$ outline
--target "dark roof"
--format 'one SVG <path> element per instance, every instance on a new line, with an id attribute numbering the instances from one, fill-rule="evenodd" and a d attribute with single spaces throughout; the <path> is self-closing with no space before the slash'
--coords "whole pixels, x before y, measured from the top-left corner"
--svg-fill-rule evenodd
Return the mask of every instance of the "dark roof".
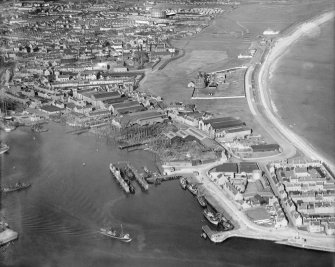
<path id="1" fill-rule="evenodd" d="M 254 152 L 267 151 L 272 151 L 279 150 L 280 146 L 277 144 L 263 144 L 259 145 L 251 145 L 251 149 L 252 148 Z"/>
<path id="2" fill-rule="evenodd" d="M 216 172 L 232 172 L 236 173 L 238 172 L 238 168 L 237 163 L 224 163 L 214 168 Z"/>
<path id="3" fill-rule="evenodd" d="M 232 117 L 222 117 L 220 118 L 216 118 L 205 120 L 204 121 L 205 124 L 212 123 L 224 122 L 227 121 L 236 120 L 236 118 Z"/>
<path id="4" fill-rule="evenodd" d="M 120 114 L 124 114 L 131 113 L 143 110 L 146 108 L 139 104 L 138 105 L 134 105 L 129 107 L 119 108 L 118 108 L 117 112 Z"/>
<path id="5" fill-rule="evenodd" d="M 123 102 L 128 100 L 128 97 L 123 97 L 121 96 L 117 98 L 107 99 L 108 100 L 103 100 L 103 103 L 107 104 L 111 105 L 109 104 L 113 104 Z"/>
<path id="6" fill-rule="evenodd" d="M 113 104 L 113 108 L 116 109 L 120 109 L 130 107 L 137 106 L 141 104 L 137 101 L 129 101 L 125 102 L 117 103 Z"/>
<path id="7" fill-rule="evenodd" d="M 138 120 L 142 120 L 154 118 L 161 117 L 165 116 L 164 115 L 157 111 L 150 110 L 147 110 L 143 111 L 135 112 L 125 115 L 122 119 L 123 124 L 126 124 L 130 122 L 134 122 Z"/>
<path id="8" fill-rule="evenodd" d="M 113 92 L 106 92 L 93 94 L 94 98 L 96 99 L 107 98 L 111 97 L 113 98 L 118 97 L 121 95 L 117 92 L 115 91 Z"/>
<path id="9" fill-rule="evenodd" d="M 239 172 L 252 173 L 253 170 L 257 170 L 259 169 L 257 163 L 255 162 L 240 162 L 239 165 Z"/>
<path id="10" fill-rule="evenodd" d="M 227 133 L 231 133 L 240 132 L 252 130 L 250 128 L 246 127 L 236 127 L 238 128 L 227 129 L 226 131 Z"/>
<path id="11" fill-rule="evenodd" d="M 245 125 L 246 124 L 242 121 L 238 119 L 231 117 L 221 117 L 223 118 L 218 118 L 207 120 L 204 121 L 205 124 L 212 124 L 210 125 L 214 128 L 212 129 L 223 129 L 235 127 L 240 127 Z"/>
<path id="12" fill-rule="evenodd" d="M 57 112 L 62 110 L 64 109 L 51 105 L 45 105 L 47 106 L 42 106 L 41 109 L 47 112 Z"/>
<path id="13" fill-rule="evenodd" d="M 228 128 L 237 127 L 245 125 L 245 123 L 240 120 L 233 120 L 235 121 L 220 122 L 211 124 L 214 130 L 215 128 L 215 130 L 222 129 L 226 129 Z"/>

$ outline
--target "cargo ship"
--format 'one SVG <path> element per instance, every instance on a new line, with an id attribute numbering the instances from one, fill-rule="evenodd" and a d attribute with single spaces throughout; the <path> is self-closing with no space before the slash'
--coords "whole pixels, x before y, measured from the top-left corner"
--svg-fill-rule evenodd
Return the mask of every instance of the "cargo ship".
<path id="1" fill-rule="evenodd" d="M 18 182 L 13 186 L 5 187 L 1 189 L 2 192 L 7 193 L 16 191 L 20 191 L 28 188 L 32 185 L 30 183 L 26 184 L 27 183 Z"/>
<path id="2" fill-rule="evenodd" d="M 188 183 L 187 188 L 193 195 L 197 195 L 198 191 L 197 186 L 194 184 L 189 184 Z"/>
<path id="3" fill-rule="evenodd" d="M 0 146 L 0 154 L 2 154 L 8 151 L 9 150 L 9 146 L 7 144 L 1 143 Z"/>
<path id="4" fill-rule="evenodd" d="M 218 226 L 217 225 L 219 224 L 220 220 L 220 218 L 219 217 L 215 215 L 211 212 L 209 210 L 205 209 L 203 212 L 203 214 L 208 221 L 214 225 Z"/>
<path id="5" fill-rule="evenodd" d="M 201 195 L 197 195 L 197 199 L 199 203 L 202 207 L 206 207 L 207 205 L 205 197 Z"/>
<path id="6" fill-rule="evenodd" d="M 183 178 L 180 178 L 180 183 L 182 188 L 185 190 L 187 186 L 187 179 L 185 177 L 181 177 Z"/>
<path id="7" fill-rule="evenodd" d="M 114 176 L 126 193 L 130 193 L 130 190 L 129 186 L 124 180 L 121 176 L 120 170 L 111 163 L 110 162 L 110 167 L 109 165 L 110 170 Z"/>
<path id="8" fill-rule="evenodd" d="M 127 243 L 132 241 L 132 239 L 128 233 L 123 233 L 122 224 L 121 227 L 121 233 L 119 233 L 115 230 L 111 228 L 107 229 L 108 228 L 101 228 L 100 231 L 101 234 L 107 236 L 111 238 L 117 239 L 123 242 L 125 242 Z"/>

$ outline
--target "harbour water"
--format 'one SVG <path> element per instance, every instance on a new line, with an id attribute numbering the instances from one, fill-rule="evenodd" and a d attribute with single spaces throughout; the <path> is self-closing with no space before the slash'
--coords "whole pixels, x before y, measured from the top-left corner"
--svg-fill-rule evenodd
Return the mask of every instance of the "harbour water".
<path id="1" fill-rule="evenodd" d="M 2 212 L 10 226 L 20 234 L 19 239 L 0 253 L 0 266 L 173 266 L 332 266 L 333 254 L 305 250 L 278 245 L 269 242 L 236 238 L 229 240 L 222 244 L 215 245 L 201 238 L 201 226 L 207 223 L 203 217 L 201 208 L 196 199 L 187 191 L 182 190 L 178 181 L 167 181 L 158 186 L 151 186 L 148 192 L 144 192 L 136 185 L 136 195 L 125 195 L 109 171 L 109 163 L 128 159 L 137 167 L 145 165 L 153 169 L 155 157 L 150 152 L 136 151 L 129 153 L 120 150 L 89 134 L 74 135 L 67 133 L 68 129 L 57 124 L 49 123 L 47 133 L 34 133 L 28 128 L 19 128 L 8 134 L 2 133 L 2 139 L 10 146 L 10 150 L 1 157 L 1 181 L 3 185 L 12 184 L 19 180 L 32 183 L 32 187 L 25 191 L 1 196 Z M 119 227 L 121 223 L 124 230 L 130 233 L 133 239 L 132 243 L 125 243 L 97 234 L 100 227 L 111 225 Z"/>
<path id="2" fill-rule="evenodd" d="M 335 58 L 334 47 L 334 19 L 316 28 L 295 43 L 278 61 L 276 67 L 272 73 L 271 84 L 271 94 L 274 100 L 275 105 L 280 115 L 287 124 L 298 134 L 303 137 L 308 141 L 326 157 L 335 163 L 335 144 L 334 140 L 335 122 L 335 90 L 334 67 Z"/>

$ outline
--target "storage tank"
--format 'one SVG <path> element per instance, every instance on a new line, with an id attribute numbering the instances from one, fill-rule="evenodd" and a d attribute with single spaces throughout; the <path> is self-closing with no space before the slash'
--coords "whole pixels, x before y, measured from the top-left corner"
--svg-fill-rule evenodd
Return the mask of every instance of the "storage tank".
<path id="1" fill-rule="evenodd" d="M 252 176 L 254 180 L 259 180 L 262 176 L 262 171 L 260 170 L 253 170 Z"/>
<path id="2" fill-rule="evenodd" d="M 164 10 L 156 9 L 152 9 L 151 12 L 151 17 L 154 18 L 166 18 L 166 11 Z"/>

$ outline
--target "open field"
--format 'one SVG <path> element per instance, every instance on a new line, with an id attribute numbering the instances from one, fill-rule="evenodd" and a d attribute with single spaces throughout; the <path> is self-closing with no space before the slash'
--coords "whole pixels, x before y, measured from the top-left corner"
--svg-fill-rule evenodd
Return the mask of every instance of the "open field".
<path id="1" fill-rule="evenodd" d="M 199 110 L 206 110 L 218 115 L 223 115 L 227 116 L 232 115 L 241 117 L 255 132 L 264 135 L 267 142 L 273 140 L 253 119 L 245 99 L 207 100 L 190 100 L 193 88 L 187 88 L 188 82 L 195 78 L 195 75 L 198 70 L 209 72 L 241 65 L 241 61 L 237 59 L 237 55 L 246 51 L 249 47 L 252 41 L 265 30 L 269 28 L 282 31 L 291 26 L 318 14 L 327 9 L 331 9 L 333 5 L 331 0 L 317 1 L 310 1 L 290 1 L 279 3 L 269 3 L 266 1 L 261 1 L 248 4 L 242 4 L 238 8 L 215 19 L 213 23 L 202 32 L 193 37 L 189 37 L 171 42 L 177 47 L 185 49 L 186 55 L 182 58 L 172 62 L 163 70 L 148 74 L 144 82 L 142 83 L 141 90 L 148 90 L 157 95 L 161 95 L 168 103 L 174 101 L 182 101 L 186 103 L 196 103 Z M 196 50 L 209 57 L 202 57 L 201 63 L 196 63 Z M 214 51 L 220 55 L 219 60 L 214 59 Z M 196 66 L 190 66 L 185 62 L 190 62 Z M 207 54 L 205 51 L 212 52 Z M 223 57 L 227 54 L 227 58 Z"/>

